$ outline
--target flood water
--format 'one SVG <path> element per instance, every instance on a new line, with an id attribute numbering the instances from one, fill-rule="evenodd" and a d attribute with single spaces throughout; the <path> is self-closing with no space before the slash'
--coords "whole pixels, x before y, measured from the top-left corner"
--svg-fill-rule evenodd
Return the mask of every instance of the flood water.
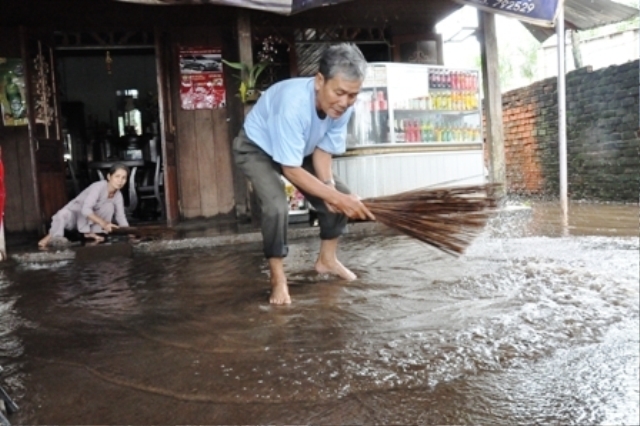
<path id="1" fill-rule="evenodd" d="M 341 247 L 341 259 L 360 276 L 352 283 L 320 277 L 311 268 L 319 245 L 316 239 L 293 241 L 287 262 L 293 305 L 278 308 L 268 305 L 267 269 L 258 244 L 144 254 L 101 261 L 21 264 L 0 269 L 0 382 L 21 408 L 9 418 L 13 424 L 391 424 L 578 424 L 634 425 L 640 423 L 639 415 L 639 273 L 638 206 L 574 206 L 568 230 L 562 231 L 554 207 L 535 208 L 532 214 L 515 214 L 492 223 L 461 258 L 454 258 L 402 236 L 347 237 Z"/>

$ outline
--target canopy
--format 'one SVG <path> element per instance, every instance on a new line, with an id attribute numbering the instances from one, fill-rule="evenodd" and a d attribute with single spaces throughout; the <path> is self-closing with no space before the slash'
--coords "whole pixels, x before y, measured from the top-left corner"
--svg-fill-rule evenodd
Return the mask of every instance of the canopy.
<path id="1" fill-rule="evenodd" d="M 472 6 L 485 11 L 503 15 L 520 20 L 527 29 L 541 42 L 555 34 L 554 28 L 558 9 L 564 2 L 564 11 L 565 23 L 568 28 L 578 30 L 585 30 L 634 18 L 638 15 L 638 9 L 621 4 L 611 0 L 555 0 L 529 0 L 525 1 L 509 0 L 453 0 L 460 4 Z"/>
<path id="2" fill-rule="evenodd" d="M 446 0 L 352 0 L 115 0 L 125 2 L 152 5 L 198 5 L 206 4 L 246 8 L 275 13 L 286 16 L 307 10 L 332 5 L 345 4 L 337 7 L 336 11 L 328 14 L 313 12 L 315 19 L 326 19 L 327 23 L 335 21 L 338 15 L 344 21 L 362 22 L 364 20 L 402 22 L 405 26 L 417 25 L 421 27 L 433 25 L 463 5 L 469 5 L 487 11 L 519 19 L 540 43 L 555 34 L 554 23 L 560 5 L 564 4 L 564 12 L 566 27 L 570 29 L 585 30 L 638 17 L 638 9 L 609 0 L 457 0 L 453 2 Z M 515 3 L 529 5 L 516 7 Z"/>
<path id="3" fill-rule="evenodd" d="M 142 4 L 157 5 L 175 5 L 198 4 L 208 4 L 246 8 L 259 10 L 286 15 L 290 15 L 308 9 L 340 3 L 350 0 L 118 0 L 122 1 Z"/>
<path id="4" fill-rule="evenodd" d="M 628 6 L 609 0 L 564 0 L 564 20 L 567 28 L 581 31 L 590 29 L 631 19 L 638 16 L 639 11 L 637 8 Z M 538 41 L 542 42 L 555 34 L 554 28 L 547 28 L 523 22 L 523 24 L 532 34 Z"/>
<path id="5" fill-rule="evenodd" d="M 561 0 L 530 0 L 526 1 L 512 0 L 493 0 L 489 1 L 485 0 L 454 0 L 458 3 L 465 5 L 469 5 L 485 11 L 504 15 L 518 19 L 524 22 L 529 22 L 536 25 L 547 27 L 553 27 L 557 13 L 558 5 L 561 4 Z"/>

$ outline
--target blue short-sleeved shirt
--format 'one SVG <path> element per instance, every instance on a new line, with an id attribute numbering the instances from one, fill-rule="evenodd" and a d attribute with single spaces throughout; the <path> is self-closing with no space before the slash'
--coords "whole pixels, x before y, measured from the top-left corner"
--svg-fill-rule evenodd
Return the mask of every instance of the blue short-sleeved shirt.
<path id="1" fill-rule="evenodd" d="M 316 109 L 314 78 L 292 78 L 275 84 L 265 91 L 246 117 L 244 129 L 249 139 L 255 143 L 272 157 L 274 161 L 284 166 L 297 167 L 302 165 L 303 158 L 312 154 L 316 147 L 333 155 L 345 153 L 347 127 L 352 111 L 351 106 L 339 119 L 333 119 L 327 116 L 324 120 L 319 118 Z"/>

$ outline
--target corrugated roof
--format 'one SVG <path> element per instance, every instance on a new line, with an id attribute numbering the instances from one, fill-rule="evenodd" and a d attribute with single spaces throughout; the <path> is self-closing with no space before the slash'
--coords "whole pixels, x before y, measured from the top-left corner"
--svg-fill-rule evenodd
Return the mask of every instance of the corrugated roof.
<path id="1" fill-rule="evenodd" d="M 610 0 L 565 0 L 565 24 L 567 29 L 586 30 L 609 24 L 615 23 L 631 19 L 638 16 L 639 10 Z M 534 26 L 530 24 L 523 23 L 524 26 L 533 34 L 535 38 L 542 42 L 555 34 L 555 28 L 546 28 Z"/>
<path id="2" fill-rule="evenodd" d="M 462 5 L 446 0 L 411 0 L 379 1 L 371 0 L 367 1 L 353 0 L 118 0 L 121 1 L 144 4 L 214 4 L 248 8 L 285 14 L 310 8 L 317 8 L 312 13 L 317 18 L 322 18 L 323 13 L 328 12 L 326 17 L 334 20 L 338 17 L 332 12 L 325 10 L 337 7 L 336 12 L 340 11 L 347 15 L 349 21 L 353 21 L 355 17 L 350 15 L 351 9 L 355 8 L 364 20 L 377 12 L 383 12 L 376 20 L 399 20 L 417 24 L 435 24 L 432 18 L 442 19 L 448 14 L 458 9 Z M 630 19 L 638 15 L 639 9 L 608 0 L 564 0 L 566 29 L 585 30 Z M 523 22 L 526 28 L 541 42 L 555 34 L 555 29 L 540 27 Z M 304 15 L 296 15 L 298 19 L 306 20 Z M 336 3 L 346 3 L 341 5 Z"/>

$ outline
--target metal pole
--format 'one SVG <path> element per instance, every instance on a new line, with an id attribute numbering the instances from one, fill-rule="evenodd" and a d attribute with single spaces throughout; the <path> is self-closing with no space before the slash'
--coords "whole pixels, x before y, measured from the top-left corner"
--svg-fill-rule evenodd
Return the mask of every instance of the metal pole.
<path id="1" fill-rule="evenodd" d="M 566 110 L 565 57 L 565 37 L 564 14 L 564 2 L 560 1 L 559 8 L 556 20 L 556 25 L 558 61 L 557 91 L 558 95 L 558 130 L 559 152 L 559 173 L 560 195 L 561 210 L 563 215 L 563 219 L 567 219 L 568 215 L 567 178 L 567 151 L 566 128 Z"/>
<path id="2" fill-rule="evenodd" d="M 4 208 L 6 196 L 6 191 L 4 183 L 4 166 L 2 160 L 2 148 L 0 145 L 0 262 L 6 259 L 6 245 L 4 231 Z"/>

